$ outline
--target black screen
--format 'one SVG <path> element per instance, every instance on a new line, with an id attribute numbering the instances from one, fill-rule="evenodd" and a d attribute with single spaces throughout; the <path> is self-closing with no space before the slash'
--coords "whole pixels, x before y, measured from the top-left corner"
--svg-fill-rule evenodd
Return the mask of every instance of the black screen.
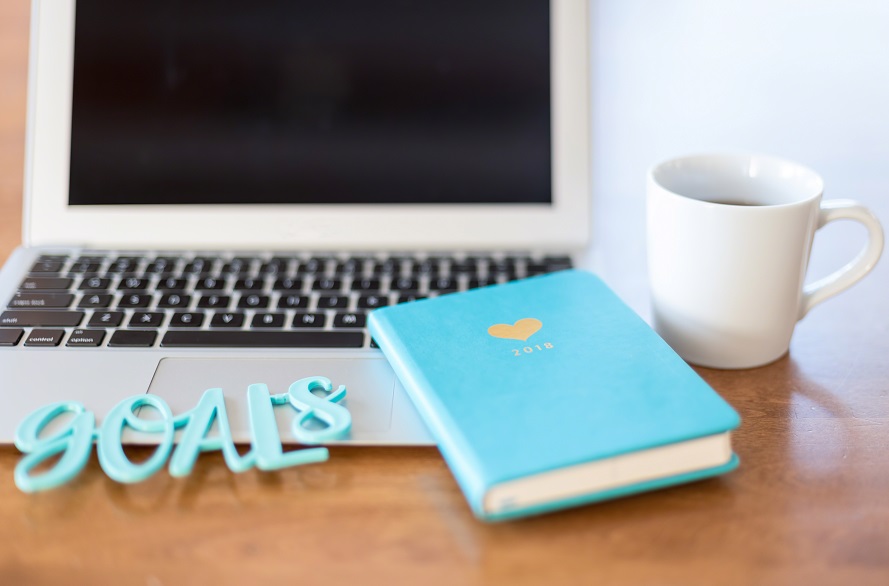
<path id="1" fill-rule="evenodd" d="M 551 203 L 550 41 L 549 3 L 543 0 L 77 0 L 76 10 L 69 204 L 332 203 Z"/>

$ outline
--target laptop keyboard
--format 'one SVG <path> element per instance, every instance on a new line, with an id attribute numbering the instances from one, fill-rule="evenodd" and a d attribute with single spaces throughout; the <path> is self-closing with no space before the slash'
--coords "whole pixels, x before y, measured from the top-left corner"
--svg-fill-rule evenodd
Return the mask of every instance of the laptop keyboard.
<path id="1" fill-rule="evenodd" d="M 0 316 L 0 346 L 166 348 L 356 348 L 375 347 L 365 328 L 367 313 L 374 308 L 466 290 L 571 268 L 569 256 L 534 256 L 526 254 L 344 256 L 340 255 L 193 255 L 86 252 L 79 256 L 47 255 L 39 257 Z"/>

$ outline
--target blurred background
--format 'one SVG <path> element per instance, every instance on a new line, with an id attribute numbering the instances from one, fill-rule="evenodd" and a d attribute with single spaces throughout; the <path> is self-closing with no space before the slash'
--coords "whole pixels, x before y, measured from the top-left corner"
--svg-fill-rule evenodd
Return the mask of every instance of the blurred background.
<path id="1" fill-rule="evenodd" d="M 644 263 L 644 199 L 646 170 L 658 161 L 684 154 L 718 151 L 767 153 L 798 161 L 821 173 L 825 181 L 825 198 L 853 198 L 870 207 L 889 227 L 889 3 L 871 0 L 841 2 L 826 0 L 724 0 L 716 3 L 699 0 L 595 0 L 591 3 L 592 55 L 593 193 L 601 205 L 595 218 L 596 238 L 611 247 L 620 245 L 627 254 L 602 251 L 602 269 L 609 281 L 639 312 L 647 313 L 643 272 L 622 270 L 627 258 Z M 864 242 L 864 230 L 851 222 L 840 222 L 818 232 L 809 276 L 821 276 L 849 261 Z M 873 315 L 874 307 L 858 307 L 855 289 L 870 286 L 867 280 L 809 315 L 814 320 L 819 311 L 844 311 L 864 325 Z M 876 270 L 888 270 L 885 257 Z"/>
<path id="2" fill-rule="evenodd" d="M 786 157 L 812 167 L 824 176 L 827 198 L 855 198 L 872 208 L 886 225 L 889 218 L 889 3 L 875 0 L 840 2 L 833 0 L 720 0 L 592 0 L 590 6 L 593 149 L 594 245 L 600 247 L 600 269 L 604 276 L 637 311 L 647 316 L 644 216 L 645 172 L 653 163 L 682 154 L 715 151 L 752 151 Z M 24 141 L 29 1 L 25 0 L 0 1 L 0 232 L 18 234 Z M 849 222 L 823 229 L 816 240 L 810 275 L 817 278 L 849 261 L 863 242 L 863 230 Z M 829 304 L 863 326 L 874 318 L 874 312 L 889 316 L 888 307 L 872 308 L 855 302 L 871 282 L 867 280 Z M 885 258 L 877 270 L 889 270 Z M 819 307 L 806 320 L 817 319 Z"/>

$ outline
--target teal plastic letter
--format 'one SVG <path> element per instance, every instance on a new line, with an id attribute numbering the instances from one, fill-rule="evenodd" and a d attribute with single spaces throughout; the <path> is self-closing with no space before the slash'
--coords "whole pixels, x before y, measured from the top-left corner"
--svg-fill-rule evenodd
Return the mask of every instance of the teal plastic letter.
<path id="1" fill-rule="evenodd" d="M 87 462 L 91 451 L 94 434 L 95 416 L 77 402 L 57 402 L 34 411 L 17 428 L 14 442 L 17 448 L 26 454 L 15 468 L 14 479 L 16 486 L 21 490 L 29 493 L 51 489 L 67 483 L 79 474 Z M 64 413 L 74 413 L 73 417 L 62 430 L 46 438 L 38 438 L 39 434 L 53 420 Z M 51 469 L 39 475 L 32 476 L 31 471 L 41 463 L 60 452 L 62 456 Z"/>
<path id="2" fill-rule="evenodd" d="M 324 448 L 316 448 L 304 449 L 283 453 L 272 404 L 282 404 L 287 402 L 287 394 L 270 397 L 267 384 L 251 384 L 248 388 L 248 402 L 253 440 L 253 447 L 256 458 L 256 467 L 262 470 L 275 470 L 298 465 L 326 461 L 328 457 L 328 450 Z"/>
<path id="3" fill-rule="evenodd" d="M 185 415 L 185 428 L 170 461 L 169 470 L 172 477 L 183 477 L 190 473 L 200 452 L 221 450 L 231 472 L 242 472 L 252 467 L 256 460 L 253 451 L 243 456 L 239 455 L 235 447 L 225 406 L 223 392 L 221 388 L 207 389 L 197 405 Z M 214 419 L 218 421 L 219 436 L 210 438 L 206 436 L 212 426 Z"/>
<path id="4" fill-rule="evenodd" d="M 351 428 L 351 414 L 347 409 L 337 404 L 341 400 L 346 396 L 346 386 L 340 385 L 336 391 L 331 392 L 333 387 L 331 381 L 325 377 L 316 376 L 301 379 L 291 384 L 288 390 L 289 403 L 301 412 L 293 421 L 292 432 L 295 438 L 303 444 L 316 444 L 331 440 L 340 439 L 348 435 Z M 309 429 L 304 426 L 311 418 L 316 418 L 327 424 L 323 429 Z M 317 396 L 311 392 L 318 390 L 329 392 L 328 396 L 324 398 Z"/>
<path id="5" fill-rule="evenodd" d="M 146 479 L 162 468 L 172 449 L 174 437 L 174 420 L 170 408 L 162 398 L 148 394 L 128 398 L 122 401 L 111 410 L 103 423 L 98 441 L 98 454 L 100 465 L 108 476 L 114 480 L 124 483 L 135 483 Z M 125 426 L 129 426 L 139 431 L 150 432 L 157 431 L 159 422 L 162 426 L 163 436 L 153 455 L 142 464 L 134 464 L 126 457 L 121 444 L 121 434 Z M 134 413 L 135 408 L 146 406 L 156 409 L 161 414 L 161 422 L 140 420 Z"/>

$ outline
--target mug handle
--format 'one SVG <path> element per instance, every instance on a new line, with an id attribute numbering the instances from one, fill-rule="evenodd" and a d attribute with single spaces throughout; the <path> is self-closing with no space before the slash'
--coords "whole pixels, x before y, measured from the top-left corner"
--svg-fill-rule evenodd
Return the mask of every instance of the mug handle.
<path id="1" fill-rule="evenodd" d="M 884 243 L 883 230 L 876 216 L 867 208 L 853 200 L 838 199 L 821 201 L 817 230 L 830 222 L 840 219 L 856 220 L 864 225 L 868 232 L 868 240 L 864 247 L 853 260 L 833 273 L 810 284 L 804 286 L 798 319 L 802 319 L 813 307 L 831 297 L 849 288 L 873 269 L 881 255 Z"/>

